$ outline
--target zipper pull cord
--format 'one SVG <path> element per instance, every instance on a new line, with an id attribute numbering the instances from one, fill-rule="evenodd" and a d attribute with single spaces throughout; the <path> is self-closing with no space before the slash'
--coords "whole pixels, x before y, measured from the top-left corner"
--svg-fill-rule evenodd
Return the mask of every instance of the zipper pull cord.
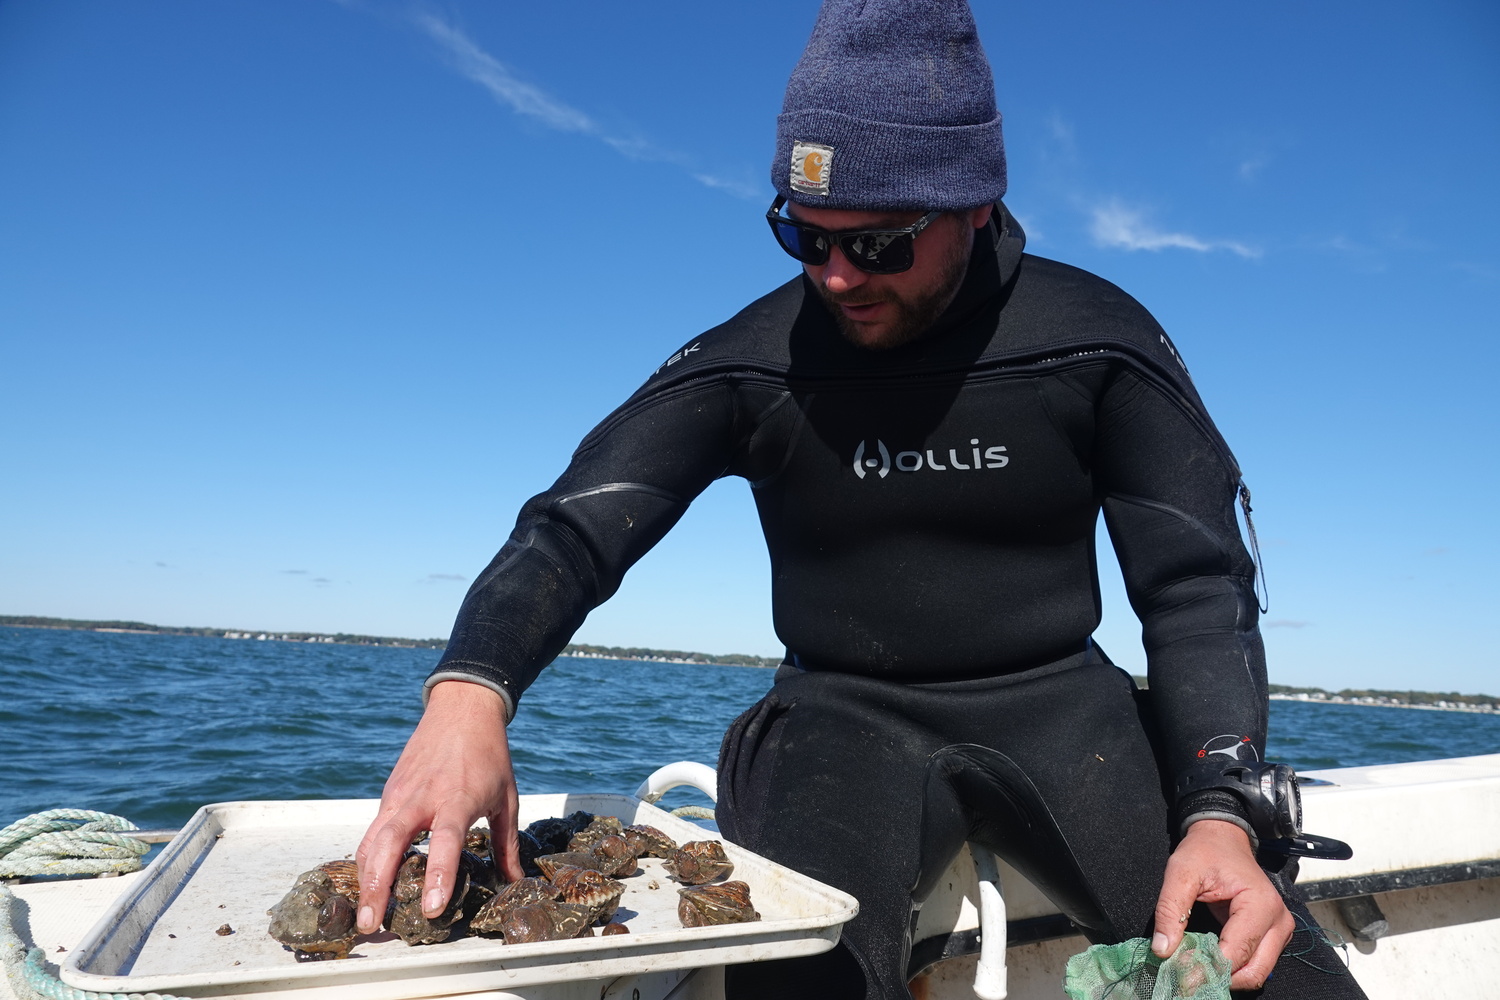
<path id="1" fill-rule="evenodd" d="M 1269 595 L 1264 566 L 1252 517 L 1251 492 L 1242 478 L 1239 483 L 1238 496 L 1243 513 L 1250 542 L 1251 552 L 1256 569 L 1255 586 L 1260 614 L 1267 614 L 1269 607 Z"/>

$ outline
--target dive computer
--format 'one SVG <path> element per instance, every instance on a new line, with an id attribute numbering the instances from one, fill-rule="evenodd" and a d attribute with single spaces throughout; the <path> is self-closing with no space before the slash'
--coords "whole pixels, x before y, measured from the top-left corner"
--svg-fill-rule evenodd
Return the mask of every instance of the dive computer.
<path id="1" fill-rule="evenodd" d="M 1300 788 L 1295 770 L 1287 764 L 1235 761 L 1216 767 L 1198 768 L 1178 780 L 1178 801 L 1199 792 L 1229 793 L 1238 801 L 1247 813 L 1253 847 L 1259 850 L 1344 861 L 1352 856 L 1352 848 L 1342 841 L 1303 833 Z"/>

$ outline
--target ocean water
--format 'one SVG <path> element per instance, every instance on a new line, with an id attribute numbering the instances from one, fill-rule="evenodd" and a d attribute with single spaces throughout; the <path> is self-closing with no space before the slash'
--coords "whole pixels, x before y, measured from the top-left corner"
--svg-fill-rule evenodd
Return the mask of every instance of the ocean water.
<path id="1" fill-rule="evenodd" d="M 248 799 L 375 797 L 421 713 L 419 687 L 439 655 L 437 650 L 0 627 L 0 825 L 42 809 L 67 806 L 118 813 L 145 827 L 180 826 L 203 803 Z M 684 758 L 714 765 L 725 726 L 769 688 L 773 672 L 767 669 L 561 658 L 528 691 L 509 734 L 520 792 L 601 791 L 629 793 L 656 766 Z M 1396 762 L 1500 752 L 1500 716 L 1273 701 L 1269 756 L 1305 769 Z M 708 804 L 696 790 L 681 789 L 668 794 L 665 805 Z"/>

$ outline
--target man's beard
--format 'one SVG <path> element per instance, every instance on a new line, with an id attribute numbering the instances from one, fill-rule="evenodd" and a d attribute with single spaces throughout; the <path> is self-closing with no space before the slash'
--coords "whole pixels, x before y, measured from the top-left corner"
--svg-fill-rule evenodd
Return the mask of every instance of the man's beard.
<path id="1" fill-rule="evenodd" d="M 965 277 L 972 248 L 972 240 L 960 240 L 949 244 L 949 252 L 931 289 L 916 297 L 904 298 L 889 290 L 872 298 L 868 290 L 858 289 L 842 294 L 833 293 L 820 283 L 815 285 L 845 338 L 858 346 L 874 350 L 887 350 L 915 341 L 929 331 L 939 317 L 953 301 Z M 849 319 L 839 307 L 840 303 L 852 305 L 868 304 L 877 301 L 890 302 L 895 308 L 895 316 L 886 326 L 878 341 L 870 342 L 862 328 L 871 325 L 857 323 Z"/>

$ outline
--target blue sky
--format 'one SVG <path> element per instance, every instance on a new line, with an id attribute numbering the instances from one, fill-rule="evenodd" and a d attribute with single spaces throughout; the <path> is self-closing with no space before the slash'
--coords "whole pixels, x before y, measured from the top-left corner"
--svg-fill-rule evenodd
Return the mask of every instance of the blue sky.
<path id="1" fill-rule="evenodd" d="M 762 223 L 775 112 L 818 9 L 813 1 L 569 5 L 303 0 L 78 2 L 4 0 L 0 19 L 0 613 L 425 636 L 446 634 L 466 585 L 508 534 L 520 502 L 551 483 L 579 438 L 685 340 L 795 273 Z M 977 3 L 975 10 L 1005 116 L 1012 207 L 1030 232 L 1029 250 L 1099 272 L 1137 296 L 1171 331 L 1254 490 L 1272 602 L 1265 629 L 1273 681 L 1496 691 L 1489 634 L 1497 605 L 1495 350 L 1500 218 L 1500 8 L 1483 0 L 1241 5 L 1176 2 Z M 578 635 L 587 642 L 775 654 L 766 563 L 746 486 L 717 483 Z M 1121 664 L 1141 669 L 1137 626 L 1117 584 L 1107 581 L 1103 644 Z"/>

